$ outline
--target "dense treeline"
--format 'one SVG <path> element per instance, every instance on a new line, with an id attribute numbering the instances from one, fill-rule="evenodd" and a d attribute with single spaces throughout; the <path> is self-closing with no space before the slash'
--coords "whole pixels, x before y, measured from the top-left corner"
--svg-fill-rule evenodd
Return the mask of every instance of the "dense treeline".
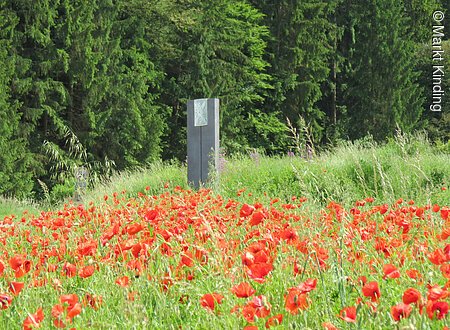
<path id="1" fill-rule="evenodd" d="M 93 174 L 102 174 L 112 168 L 123 169 L 153 161 L 160 158 L 185 160 L 186 154 L 186 101 L 193 98 L 216 97 L 221 98 L 221 143 L 227 153 L 242 152 L 256 147 L 270 154 L 287 152 L 291 143 L 287 126 L 309 134 L 305 144 L 318 146 L 332 144 L 341 139 L 357 139 L 369 134 L 378 140 L 390 138 L 398 127 L 406 132 L 426 128 L 432 138 L 449 141 L 450 92 L 439 113 L 428 110 L 432 97 L 432 51 L 431 46 L 433 10 L 450 11 L 450 2 L 433 0 L 370 0 L 366 1 L 334 0 L 179 0 L 0 0 L 0 193 L 24 197 L 33 194 L 61 194 L 73 188 L 73 170 L 78 165 L 87 166 Z M 450 32 L 442 40 L 446 63 L 450 66 Z M 442 88 L 450 88 L 450 73 L 442 81 Z"/>

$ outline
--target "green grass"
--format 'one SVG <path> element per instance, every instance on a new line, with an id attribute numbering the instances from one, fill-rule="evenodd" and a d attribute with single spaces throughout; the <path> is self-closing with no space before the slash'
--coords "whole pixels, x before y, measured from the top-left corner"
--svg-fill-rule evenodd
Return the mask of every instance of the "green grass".
<path id="1" fill-rule="evenodd" d="M 320 207 L 324 206 L 331 200 L 350 206 L 356 201 L 371 196 L 379 202 L 392 203 L 399 198 L 410 199 L 422 204 L 433 203 L 444 203 L 450 201 L 450 191 L 441 189 L 450 182 L 450 155 L 434 148 L 423 138 L 419 136 L 412 138 L 403 136 L 384 145 L 377 145 L 372 142 L 347 143 L 326 152 L 311 160 L 306 160 L 299 157 L 273 157 L 261 156 L 256 160 L 246 156 L 238 156 L 227 160 L 223 170 L 218 177 L 213 179 L 207 186 L 225 198 L 236 198 L 237 190 L 246 189 L 239 199 L 243 201 L 259 200 L 264 202 L 276 197 L 287 202 L 292 196 L 307 197 L 310 203 Z M 100 200 L 104 195 L 125 191 L 132 196 L 144 191 L 147 185 L 153 194 L 162 193 L 165 184 L 187 188 L 186 167 L 158 164 L 146 169 L 118 174 L 109 181 L 97 187 L 85 196 L 86 201 Z"/>
<path id="2" fill-rule="evenodd" d="M 347 206 L 352 205 L 355 201 L 371 196 L 378 202 L 392 203 L 399 198 L 410 199 L 422 204 L 433 203 L 446 203 L 450 198 L 450 190 L 441 190 L 450 183 L 450 154 L 431 146 L 425 138 L 419 135 L 413 136 L 402 135 L 386 144 L 380 145 L 367 140 L 354 143 L 344 143 L 323 153 L 311 160 L 306 160 L 299 157 L 268 157 L 262 155 L 256 160 L 246 156 L 238 156 L 228 159 L 220 176 L 212 179 L 206 186 L 226 198 L 236 198 L 237 190 L 246 189 L 239 198 L 240 202 L 259 200 L 264 202 L 276 197 L 288 202 L 292 196 L 307 197 L 311 205 L 322 207 L 332 200 Z M 150 188 L 149 193 L 156 194 L 163 192 L 165 185 L 188 188 L 186 166 L 171 164 L 156 163 L 148 167 L 114 174 L 110 179 L 96 186 L 85 194 L 82 201 L 86 204 L 90 202 L 101 202 L 104 196 L 124 192 L 129 197 L 145 191 L 146 187 Z M 4 198 L 0 203 L 0 215 L 21 214 L 27 207 L 27 203 Z M 29 209 L 36 210 L 40 206 L 31 204 Z M 57 203 L 54 208 L 60 207 L 63 203 Z M 44 203 L 43 208 L 50 207 Z"/>
<path id="3" fill-rule="evenodd" d="M 12 198 L 6 198 L 0 196 L 0 220 L 7 216 L 13 215 L 17 216 L 21 216 L 24 212 L 28 212 L 34 214 L 38 213 L 42 206 L 32 201 L 20 201 L 16 199 Z"/>
<path id="4" fill-rule="evenodd" d="M 264 295 L 272 306 L 271 316 L 280 313 L 284 315 L 283 324 L 272 329 L 320 329 L 323 321 L 329 321 L 343 329 L 441 329 L 446 321 L 433 321 L 415 310 L 410 318 L 395 324 L 390 313 L 391 307 L 401 302 L 403 292 L 410 287 L 416 288 L 426 297 L 428 283 L 442 287 L 446 282 L 439 265 L 433 265 L 428 256 L 439 248 L 444 250 L 446 242 L 440 239 L 445 222 L 439 212 L 427 209 L 424 205 L 437 203 L 443 207 L 450 201 L 448 186 L 450 178 L 450 155 L 434 148 L 420 137 L 400 137 L 384 145 L 377 145 L 370 141 L 344 144 L 307 161 L 298 157 L 261 157 L 257 160 L 244 156 L 229 158 L 222 173 L 208 184 L 212 193 L 180 191 L 176 186 L 187 188 L 186 167 L 173 164 L 155 164 L 146 168 L 118 173 L 85 194 L 82 200 L 86 207 L 40 204 L 0 198 L 0 215 L 16 214 L 18 219 L 25 210 L 37 215 L 42 208 L 55 210 L 37 217 L 27 216 L 25 221 L 5 222 L 0 233 L 4 253 L 0 261 L 6 267 L 0 279 L 0 295 L 9 293 L 9 283 L 16 280 L 25 282 L 25 288 L 0 315 L 0 329 L 18 329 L 26 316 L 43 306 L 45 316 L 41 328 L 53 328 L 51 310 L 62 294 L 76 294 L 80 300 L 88 293 L 101 296 L 104 304 L 96 311 L 86 305 L 70 326 L 82 329 L 187 329 L 243 329 L 247 323 L 241 314 L 233 315 L 229 312 L 238 304 L 242 306 L 250 300 L 235 297 L 229 289 L 241 281 L 250 282 L 259 295 Z M 267 251 L 274 268 L 263 284 L 248 279 L 241 259 L 248 247 L 261 239 L 278 243 Z M 336 317 L 342 308 L 355 305 L 357 299 L 370 300 L 363 296 L 357 278 L 362 275 L 379 284 L 382 296 L 375 314 L 364 304 L 359 307 L 357 324 L 350 325 Z M 297 315 L 291 315 L 285 308 L 285 296 L 289 290 L 308 278 L 317 279 L 317 288 L 308 295 L 311 305 Z M 256 226 L 249 225 L 250 217 L 239 215 L 243 202 L 261 202 L 268 218 Z M 189 249 L 192 253 L 198 248 L 208 252 L 208 262 L 204 264 L 197 260 L 192 268 L 180 267 L 181 255 Z M 9 259 L 16 255 L 23 255 L 30 260 L 33 267 L 25 277 L 16 278 Z M 89 278 L 67 277 L 64 269 L 66 261 L 76 265 L 78 270 L 88 265 L 95 265 L 95 273 Z M 200 306 L 200 297 L 213 291 L 224 295 L 224 300 L 213 313 Z M 393 263 L 402 272 L 399 279 L 383 279 L 383 265 Z M 292 196 L 305 197 L 309 200 L 297 208 L 283 208 L 282 204 L 292 200 Z M 374 197 L 376 202 L 357 207 L 364 216 L 352 215 L 355 201 Z M 423 275 L 423 282 L 406 277 L 406 270 L 416 269 Z M 147 251 L 136 257 L 125 247 L 137 244 Z M 130 287 L 123 288 L 116 285 L 116 279 L 125 275 L 130 278 Z M 162 291 L 162 282 L 169 274 L 174 281 L 167 292 Z M 140 273 L 130 268 L 129 261 L 141 261 L 144 270 Z M 298 237 L 291 241 L 282 236 L 285 229 L 293 229 Z M 376 205 L 391 204 L 390 213 L 381 215 Z M 86 242 L 91 242 L 96 246 L 92 253 L 81 253 Z M 332 200 L 342 204 L 347 212 L 338 213 L 339 206 L 324 207 Z M 142 224 L 142 230 L 135 235 L 128 231 L 134 224 Z M 399 198 L 415 200 L 415 206 L 405 203 L 393 204 Z M 157 210 L 159 217 L 152 220 L 146 220 L 147 213 Z M 378 247 L 382 240 L 391 245 L 388 252 Z M 164 255 L 163 244 L 173 249 L 173 255 Z M 103 242 L 104 236 L 116 227 L 116 234 Z M 256 319 L 259 329 L 263 329 L 266 319 Z M 294 276 L 294 263 L 304 271 Z M 423 209 L 424 217 L 416 215 L 416 207 Z M 190 296 L 186 302 L 180 303 L 180 297 Z M 226 207 L 229 198 L 238 201 Z M 35 281 L 47 282 L 44 286 L 35 285 Z M 57 271 L 49 271 L 50 264 L 57 267 Z M 273 198 L 281 199 L 272 208 Z M 409 233 L 402 232 L 409 225 Z"/>

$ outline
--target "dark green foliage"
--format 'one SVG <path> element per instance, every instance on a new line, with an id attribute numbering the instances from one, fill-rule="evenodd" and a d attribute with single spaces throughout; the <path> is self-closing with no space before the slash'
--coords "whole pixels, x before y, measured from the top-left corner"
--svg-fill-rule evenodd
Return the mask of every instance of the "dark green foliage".
<path id="1" fill-rule="evenodd" d="M 25 196 L 31 191 L 32 185 L 31 180 L 32 174 L 30 171 L 31 160 L 26 141 L 20 134 L 19 129 L 19 124 L 21 117 L 18 111 L 19 103 L 11 97 L 9 87 L 14 77 L 16 58 L 7 51 L 11 47 L 14 28 L 17 23 L 17 18 L 13 12 L 6 10 L 4 1 L 0 1 L 0 194 L 14 195 L 21 197 Z"/>
<path id="2" fill-rule="evenodd" d="M 259 115 L 257 109 L 263 101 L 267 89 L 271 88 L 269 81 L 270 77 L 265 71 L 267 64 L 262 58 L 265 50 L 268 30 L 262 23 L 262 15 L 245 1 L 232 1 L 217 0 L 213 1 L 181 1 L 178 6 L 163 2 L 151 9 L 161 10 L 156 14 L 148 10 L 149 24 L 156 24 L 149 20 L 156 18 L 158 27 L 163 26 L 168 29 L 166 40 L 153 36 L 149 37 L 157 43 L 157 52 L 162 55 L 159 63 L 166 76 L 162 86 L 161 101 L 170 106 L 169 129 L 167 135 L 167 148 L 164 157 L 177 157 L 184 160 L 185 152 L 186 101 L 195 98 L 216 97 L 221 99 L 221 138 L 223 146 L 230 152 L 242 151 L 251 145 L 251 141 L 259 141 L 251 134 L 256 133 L 256 128 L 251 118 Z M 175 144 L 179 146 L 176 150 L 170 147 Z M 278 126 L 282 124 L 278 120 L 274 125 Z"/>
<path id="3" fill-rule="evenodd" d="M 407 132 L 415 128 L 422 112 L 423 96 L 423 88 L 417 84 L 418 73 L 414 72 L 415 59 L 414 54 L 416 47 L 408 30 L 408 19 L 403 15 L 404 7 L 400 1 L 382 0 L 372 0 L 364 3 L 353 3 L 350 7 L 350 14 L 352 18 L 352 25 L 348 27 L 351 31 L 353 38 L 349 52 L 348 89 L 346 95 L 350 122 L 349 128 L 350 138 L 360 138 L 367 134 L 372 134 L 378 141 L 394 134 L 397 126 Z"/>
<path id="4" fill-rule="evenodd" d="M 411 39 L 418 43 L 424 43 L 429 41 L 431 32 L 430 28 L 435 23 L 433 20 L 433 12 L 436 10 L 440 10 L 444 9 L 440 1 L 432 0 L 404 0 L 404 7 L 407 14 L 409 18 L 408 30 L 411 35 Z"/>
<path id="5" fill-rule="evenodd" d="M 323 96 L 322 87 L 329 75 L 331 61 L 333 57 L 333 47 L 337 31 L 336 25 L 330 18 L 330 14 L 335 9 L 336 1 L 325 2 L 316 0 L 300 1 L 254 1 L 255 5 L 259 7 L 266 16 L 265 21 L 271 30 L 271 38 L 268 49 L 271 66 L 268 70 L 273 78 L 275 87 L 269 98 L 268 107 L 278 109 L 294 123 L 302 116 L 311 127 L 316 143 L 323 137 L 325 110 L 318 107 L 318 103 Z"/>
<path id="6" fill-rule="evenodd" d="M 377 141 L 392 136 L 398 127 L 405 132 L 424 128 L 443 151 L 448 147 L 450 97 L 446 94 L 440 113 L 430 112 L 431 90 L 431 27 L 433 10 L 443 10 L 450 17 L 449 1 L 417 0 L 371 0 L 367 2 L 344 0 L 307 0 L 303 1 L 273 0 L 20 0 L 14 1 L 0 0 L 0 193 L 21 196 L 35 195 L 55 199 L 74 192 L 74 168 L 87 166 L 95 179 L 105 175 L 114 167 L 120 170 L 142 165 L 161 159 L 186 159 L 186 102 L 195 98 L 218 97 L 221 103 L 221 144 L 228 155 L 255 150 L 271 155 L 286 153 L 292 145 L 291 135 L 295 130 L 302 136 L 295 151 L 303 155 L 306 149 L 319 150 L 330 142 L 336 146 L 341 139 L 355 139 L 371 134 Z M 448 40 L 443 43 L 448 69 L 450 49 Z M 442 84 L 448 91 L 450 75 L 446 74 Z"/>
<path id="7" fill-rule="evenodd" d="M 65 133 L 71 130 L 88 151 L 85 159 L 72 159 L 76 162 L 86 162 L 113 161 L 119 170 L 158 159 L 161 151 L 160 138 L 164 128 L 162 107 L 155 102 L 163 73 L 156 70 L 149 56 L 150 46 L 146 38 L 145 22 L 137 16 L 129 15 L 124 1 L 97 0 L 93 1 L 67 1 L 23 0 L 12 3 L 5 3 L 4 8 L 15 20 L 10 32 L 12 39 L 8 45 L 4 44 L 1 50 L 9 53 L 15 68 L 10 80 L 3 80 L 5 88 L 1 90 L 9 92 L 13 106 L 7 107 L 13 118 L 20 118 L 19 135 L 28 141 L 28 151 L 36 161 L 33 168 L 35 186 L 39 189 L 38 178 L 47 184 L 53 185 L 52 177 L 56 176 L 50 171 L 56 168 L 55 159 L 44 153 L 43 144 L 51 145 L 61 156 L 58 162 L 66 163 L 72 157 Z"/>
<path id="8" fill-rule="evenodd" d="M 441 106 L 441 111 L 431 111 L 431 107 L 433 103 L 433 96 L 432 92 L 433 88 L 433 70 L 440 76 L 441 71 L 433 69 L 433 65 L 444 66 L 445 70 L 445 74 L 442 78 L 441 84 L 441 88 L 447 92 L 450 88 L 450 77 L 446 72 L 450 66 L 450 56 L 444 56 L 443 62 L 433 61 L 432 56 L 432 47 L 430 43 L 428 43 L 421 46 L 417 52 L 418 62 L 417 68 L 421 72 L 420 79 L 420 84 L 424 87 L 426 92 L 425 107 L 421 122 L 423 128 L 427 130 L 430 138 L 434 141 L 439 141 L 447 144 L 450 140 L 450 97 L 449 93 L 444 94 L 442 98 L 442 103 L 438 104 Z M 442 41 L 442 49 L 444 50 L 444 54 L 450 54 L 450 40 Z"/>

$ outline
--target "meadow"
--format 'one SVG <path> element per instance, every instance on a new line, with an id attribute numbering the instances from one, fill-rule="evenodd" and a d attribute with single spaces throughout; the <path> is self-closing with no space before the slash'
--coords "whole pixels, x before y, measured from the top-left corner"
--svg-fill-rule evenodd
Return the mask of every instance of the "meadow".
<path id="1" fill-rule="evenodd" d="M 370 141 L 347 143 L 309 159 L 298 156 L 268 157 L 252 152 L 251 156 L 222 159 L 220 174 L 202 189 L 193 192 L 186 183 L 186 168 L 181 164 L 154 164 L 146 168 L 117 174 L 86 192 L 81 203 L 20 202 L 10 198 L 0 199 L 0 308 L 0 329 L 65 328 L 90 329 L 444 329 L 449 325 L 450 273 L 450 226 L 449 207 L 450 155 L 444 148 L 436 148 L 420 137 L 400 136 L 386 144 L 378 145 Z"/>

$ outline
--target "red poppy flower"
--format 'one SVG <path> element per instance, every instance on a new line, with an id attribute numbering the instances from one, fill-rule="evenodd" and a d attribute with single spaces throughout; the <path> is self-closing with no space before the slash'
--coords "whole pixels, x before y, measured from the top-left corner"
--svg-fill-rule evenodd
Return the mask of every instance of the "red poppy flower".
<path id="1" fill-rule="evenodd" d="M 449 310 L 449 306 L 447 302 L 441 301 L 429 301 L 426 308 L 427 314 L 430 319 L 434 319 L 434 315 L 439 320 L 443 319 L 445 317 Z"/>
<path id="2" fill-rule="evenodd" d="M 449 236 L 450 238 L 450 227 L 444 227 L 442 230 L 442 232 L 440 236 L 441 241 L 442 240 L 446 240 Z"/>
<path id="3" fill-rule="evenodd" d="M 444 264 L 442 265 L 441 265 L 440 269 L 442 273 L 445 278 L 450 279 L 450 264 Z"/>
<path id="4" fill-rule="evenodd" d="M 66 325 L 66 323 L 71 323 L 73 318 L 81 313 L 82 309 L 81 305 L 78 301 L 78 296 L 75 294 L 60 295 L 60 304 L 55 304 L 52 308 L 51 314 L 54 319 L 54 325 L 59 328 L 64 328 Z"/>
<path id="5" fill-rule="evenodd" d="M 259 330 L 257 326 L 249 325 L 247 326 L 246 326 L 242 329 L 245 330 Z"/>
<path id="6" fill-rule="evenodd" d="M 156 210 L 153 209 L 149 210 L 144 214 L 144 217 L 145 221 L 150 222 L 156 219 L 159 214 L 160 213 Z"/>
<path id="7" fill-rule="evenodd" d="M 398 270 L 394 265 L 390 264 L 387 264 L 383 266 L 383 271 L 384 275 L 383 279 L 390 278 L 399 278 L 400 276 L 400 274 Z"/>
<path id="8" fill-rule="evenodd" d="M 446 262 L 446 256 L 443 250 L 438 248 L 430 254 L 429 253 L 428 258 L 433 264 L 437 265 L 440 265 Z"/>
<path id="9" fill-rule="evenodd" d="M 205 294 L 200 298 L 200 302 L 201 306 L 212 311 L 214 311 L 215 307 L 215 304 L 221 304 L 222 300 L 223 300 L 224 296 L 217 293 L 211 293 L 213 294 L 207 293 L 209 294 Z"/>
<path id="10" fill-rule="evenodd" d="M 265 215 L 262 211 L 258 211 L 253 213 L 251 218 L 249 222 L 251 226 L 255 226 L 259 224 L 264 220 L 266 216 Z"/>
<path id="11" fill-rule="evenodd" d="M 145 228 L 139 223 L 135 223 L 130 225 L 127 228 L 127 233 L 130 235 L 134 235 L 138 233 L 139 232 Z"/>
<path id="12" fill-rule="evenodd" d="M 294 288 L 290 288 L 287 295 L 285 295 L 285 309 L 290 313 L 294 315 L 298 313 L 299 309 L 304 310 L 308 308 L 309 304 L 307 298 L 307 294 L 302 292 L 298 287 L 292 287 Z"/>
<path id="13" fill-rule="evenodd" d="M 358 283 L 361 285 L 365 285 L 367 282 L 367 277 L 363 275 L 363 276 L 358 277 L 357 282 Z"/>
<path id="14" fill-rule="evenodd" d="M 101 305 L 103 301 L 102 297 L 98 295 L 86 293 L 85 298 L 84 297 L 83 302 L 85 306 L 89 305 L 90 306 L 95 310 L 97 310 Z"/>
<path id="15" fill-rule="evenodd" d="M 406 270 L 406 272 L 407 276 L 413 279 L 417 279 L 421 278 L 421 274 L 415 269 L 408 269 L 410 270 Z"/>
<path id="16" fill-rule="evenodd" d="M 93 265 L 89 265 L 80 269 L 79 274 L 80 277 L 82 278 L 86 278 L 92 276 L 95 270 L 95 267 Z"/>
<path id="17" fill-rule="evenodd" d="M 57 304 L 53 306 L 51 312 L 52 316 L 54 319 L 53 324 L 58 328 L 64 328 L 67 326 L 66 325 L 63 320 L 64 309 L 62 305 L 61 304 Z"/>
<path id="18" fill-rule="evenodd" d="M 76 274 L 76 266 L 68 262 L 66 262 L 63 266 L 63 274 L 67 276 L 68 277 L 74 277 Z"/>
<path id="19" fill-rule="evenodd" d="M 9 290 L 16 296 L 20 293 L 24 286 L 24 283 L 22 282 L 16 282 L 12 281 L 14 282 L 10 282 L 9 286 Z"/>
<path id="20" fill-rule="evenodd" d="M 266 250 L 260 250 L 254 254 L 254 259 L 253 263 L 262 263 L 260 264 L 266 263 L 270 263 L 269 252 Z"/>
<path id="21" fill-rule="evenodd" d="M 168 276 L 164 276 L 161 280 L 162 291 L 163 290 L 165 293 L 169 288 L 169 287 L 173 285 L 173 279 Z"/>
<path id="22" fill-rule="evenodd" d="M 391 308 L 391 314 L 395 321 L 400 321 L 400 319 L 404 318 L 408 318 L 412 310 L 412 307 L 408 304 L 403 303 L 399 303 Z"/>
<path id="23" fill-rule="evenodd" d="M 413 288 L 408 288 L 404 293 L 402 299 L 403 303 L 408 304 L 419 303 L 421 298 L 421 295 L 419 291 Z"/>
<path id="24" fill-rule="evenodd" d="M 424 208 L 420 207 L 422 208 L 418 208 L 415 213 L 417 217 L 422 217 L 424 213 Z"/>
<path id="25" fill-rule="evenodd" d="M 364 296 L 366 297 L 370 297 L 372 302 L 377 302 L 380 297 L 381 296 L 377 281 L 373 281 L 368 283 L 367 283 L 363 286 L 362 291 Z"/>
<path id="26" fill-rule="evenodd" d="M 187 252 L 182 254 L 180 262 L 180 264 L 185 266 L 188 267 L 193 267 L 194 263 L 193 256 L 188 250 Z"/>
<path id="27" fill-rule="evenodd" d="M 68 308 L 67 317 L 71 319 L 80 314 L 82 310 L 82 307 L 80 303 L 75 303 L 73 307 L 69 309 Z"/>
<path id="28" fill-rule="evenodd" d="M 208 260 L 208 253 L 206 250 L 199 248 L 194 248 L 194 257 L 199 263 L 203 265 L 207 264 Z"/>
<path id="29" fill-rule="evenodd" d="M 254 260 L 255 258 L 253 254 L 249 252 L 245 252 L 242 256 L 241 258 L 242 262 L 243 265 L 248 266 L 249 266 L 254 263 Z"/>
<path id="30" fill-rule="evenodd" d="M 440 299 L 445 299 L 449 294 L 449 292 L 445 289 L 444 289 L 437 285 L 433 285 L 428 287 L 428 295 L 427 293 L 428 300 L 435 301 L 439 300 Z"/>
<path id="31" fill-rule="evenodd" d="M 327 330 L 338 330 L 338 328 L 331 323 L 329 322 L 326 322 L 322 323 L 322 326 Z"/>
<path id="32" fill-rule="evenodd" d="M 273 269 L 273 265 L 268 263 L 256 263 L 249 266 L 248 265 L 247 275 L 252 279 L 259 283 L 261 283 L 265 282 L 265 278 L 264 277 L 268 275 Z"/>
<path id="33" fill-rule="evenodd" d="M 283 316 L 282 314 L 278 314 L 276 315 L 271 317 L 267 320 L 265 324 L 265 328 L 269 328 L 273 326 L 277 326 L 281 324 L 282 322 Z"/>
<path id="34" fill-rule="evenodd" d="M 251 285 L 245 282 L 243 282 L 233 287 L 231 290 L 238 298 L 245 298 L 249 297 L 255 293 L 256 292 L 252 287 Z"/>
<path id="35" fill-rule="evenodd" d="M 299 237 L 296 231 L 292 228 L 288 228 L 283 230 L 282 230 L 279 235 L 280 238 L 286 241 L 290 244 L 291 244 L 299 238 Z"/>
<path id="36" fill-rule="evenodd" d="M 6 309 L 11 305 L 12 301 L 12 297 L 6 294 L 0 294 L 0 307 L 2 310 Z"/>
<path id="37" fill-rule="evenodd" d="M 11 267 L 14 271 L 15 273 L 15 277 L 18 278 L 22 277 L 26 274 L 31 270 L 31 262 L 30 260 L 26 260 L 25 256 L 21 255 L 17 255 L 13 257 L 9 260 L 9 262 Z"/>
<path id="38" fill-rule="evenodd" d="M 267 317 L 270 314 L 271 306 L 268 302 L 266 297 L 264 295 L 260 295 L 255 297 L 244 306 L 242 310 L 242 313 L 245 319 L 249 322 L 254 322 L 254 317 L 263 318 Z"/>
<path id="39" fill-rule="evenodd" d="M 129 280 L 128 276 L 122 276 L 124 277 L 117 278 L 115 282 L 118 285 L 124 287 L 128 287 L 129 285 Z"/>
<path id="40" fill-rule="evenodd" d="M 347 307 L 342 309 L 340 312 L 339 317 L 343 320 L 347 322 L 354 323 L 356 322 L 356 307 L 352 306 L 351 307 Z"/>
<path id="41" fill-rule="evenodd" d="M 254 321 L 256 311 L 254 307 L 248 304 L 242 308 L 242 313 L 243 317 L 247 320 L 247 322 L 253 323 Z"/>
<path id="42" fill-rule="evenodd" d="M 446 221 L 449 219 L 450 209 L 450 208 L 446 207 L 442 207 L 440 211 L 441 218 Z"/>
<path id="43" fill-rule="evenodd" d="M 79 255 L 86 256 L 94 256 L 95 253 L 97 249 L 98 245 L 97 241 L 90 240 L 92 241 L 88 241 L 81 244 L 79 244 L 77 251 Z"/>
<path id="44" fill-rule="evenodd" d="M 317 279 L 313 279 L 312 278 L 308 279 L 299 285 L 298 288 L 302 293 L 307 293 L 315 289 L 317 284 Z"/>
<path id="45" fill-rule="evenodd" d="M 22 265 L 25 261 L 25 257 L 22 255 L 15 255 L 15 256 L 9 259 L 9 263 L 12 269 L 15 271 L 22 266 Z"/>
<path id="46" fill-rule="evenodd" d="M 29 314 L 29 316 L 24 320 L 23 325 L 23 330 L 30 330 L 34 328 L 38 328 L 40 327 L 40 323 L 44 318 L 44 314 L 42 308 L 40 308 L 33 314 Z"/>
<path id="47" fill-rule="evenodd" d="M 240 217 L 247 217 L 251 215 L 255 209 L 253 206 L 246 204 L 244 204 L 240 210 Z"/>
<path id="48" fill-rule="evenodd" d="M 60 296 L 60 301 L 63 305 L 65 303 L 71 308 L 73 308 L 78 301 L 78 296 L 75 294 L 66 294 Z"/>

